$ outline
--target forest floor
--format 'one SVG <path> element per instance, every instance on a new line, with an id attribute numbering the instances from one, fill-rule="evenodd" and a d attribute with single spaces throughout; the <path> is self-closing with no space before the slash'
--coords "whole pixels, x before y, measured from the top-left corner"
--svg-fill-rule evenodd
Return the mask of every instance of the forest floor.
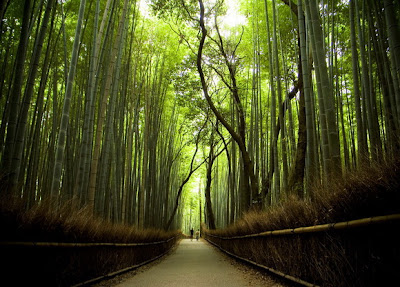
<path id="1" fill-rule="evenodd" d="M 240 263 L 226 255 L 202 239 L 198 241 L 187 239 L 183 239 L 175 249 L 167 256 L 160 260 L 138 269 L 106 281 L 101 282 L 95 285 L 96 287 L 115 286 L 119 287 L 140 286 L 208 286 L 216 286 L 243 287 L 248 286 L 287 287 L 288 285 L 271 277 L 266 273 Z"/>

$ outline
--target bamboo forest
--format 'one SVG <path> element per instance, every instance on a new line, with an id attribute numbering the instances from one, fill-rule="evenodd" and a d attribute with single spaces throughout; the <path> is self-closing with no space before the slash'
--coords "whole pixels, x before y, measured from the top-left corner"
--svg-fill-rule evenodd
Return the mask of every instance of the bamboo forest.
<path id="1" fill-rule="evenodd" d="M 400 218 L 400 1 L 392 0 L 2 0 L 0 6 L 0 224 L 0 252 L 9 256 L 9 272 L 17 277 L 15 269 L 24 270 L 41 286 L 79 286 L 92 283 L 105 275 L 142 264 L 172 250 L 194 245 L 215 246 L 231 255 L 263 266 L 271 272 L 303 286 L 393 286 L 390 282 L 399 279 L 400 253 L 398 229 Z M 100 244 L 126 245 L 104 251 Z M 95 245 L 88 254 L 80 254 L 86 244 Z M 150 284 L 143 286 L 183 286 L 177 281 L 171 285 Z M 224 286 L 213 282 L 197 286 Z M 195 241 L 193 231 L 198 231 L 199 242 Z M 129 249 L 128 244 L 144 246 Z M 68 263 L 58 264 L 60 257 Z"/>

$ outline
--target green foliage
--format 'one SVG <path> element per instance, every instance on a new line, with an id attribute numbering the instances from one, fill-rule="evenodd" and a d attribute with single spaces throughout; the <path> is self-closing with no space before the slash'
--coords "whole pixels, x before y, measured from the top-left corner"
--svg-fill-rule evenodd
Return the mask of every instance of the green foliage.
<path id="1" fill-rule="evenodd" d="M 151 2 L 150 6 L 154 14 L 161 18 L 170 20 L 175 21 L 175 20 L 184 21 L 192 19 L 193 15 L 197 15 L 198 11 L 198 2 L 195 0 L 186 1 L 180 0 L 155 0 Z"/>

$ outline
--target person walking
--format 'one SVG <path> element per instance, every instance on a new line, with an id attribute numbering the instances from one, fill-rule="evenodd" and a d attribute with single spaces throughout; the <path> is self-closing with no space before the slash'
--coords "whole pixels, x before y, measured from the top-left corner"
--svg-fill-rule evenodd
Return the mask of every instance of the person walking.
<path id="1" fill-rule="evenodd" d="M 196 232 L 196 239 L 198 242 L 200 234 L 199 228 Z"/>
<path id="2" fill-rule="evenodd" d="M 194 231 L 192 227 L 190 230 L 190 238 L 192 242 L 193 239 Z"/>

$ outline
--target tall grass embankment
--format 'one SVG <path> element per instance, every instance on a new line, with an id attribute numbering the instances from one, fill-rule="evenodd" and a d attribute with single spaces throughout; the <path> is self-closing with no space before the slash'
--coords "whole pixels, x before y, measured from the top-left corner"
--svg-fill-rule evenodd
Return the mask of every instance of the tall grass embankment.
<path id="1" fill-rule="evenodd" d="M 322 286 L 393 286 L 391 282 L 400 282 L 400 236 L 398 231 L 400 227 L 399 220 L 384 223 L 337 230 L 333 229 L 317 232 L 297 233 L 232 239 L 220 238 L 262 233 L 268 231 L 280 230 L 350 221 L 359 219 L 400 213 L 400 160 L 394 160 L 388 163 L 371 165 L 357 172 L 349 173 L 343 178 L 331 179 L 325 187 L 315 185 L 312 199 L 302 200 L 292 197 L 263 212 L 249 212 L 235 224 L 224 229 L 205 230 L 206 238 L 231 253 L 306 282 Z"/>
<path id="2" fill-rule="evenodd" d="M 34 285 L 43 286 L 72 286 L 76 284 L 111 275 L 115 272 L 142 264 L 165 253 L 175 245 L 181 234 L 177 231 L 169 232 L 153 229 L 139 229 L 129 225 L 115 224 L 93 217 L 87 209 L 73 209 L 73 202 L 68 202 L 55 211 L 50 202 L 42 202 L 25 211 L 25 204 L 21 200 L 9 198 L 0 201 L 0 224 L 1 228 L 0 241 L 1 265 L 0 270 L 3 282 L 12 282 L 14 286 Z"/>

